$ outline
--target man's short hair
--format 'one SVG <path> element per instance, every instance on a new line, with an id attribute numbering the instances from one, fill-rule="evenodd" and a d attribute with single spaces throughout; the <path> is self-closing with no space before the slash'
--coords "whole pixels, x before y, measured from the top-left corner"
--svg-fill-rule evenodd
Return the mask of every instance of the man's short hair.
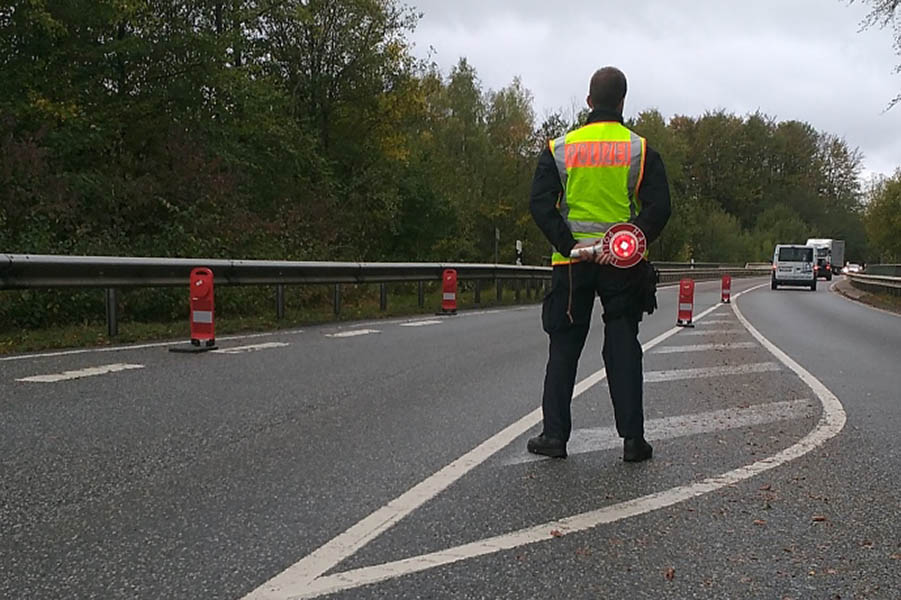
<path id="1" fill-rule="evenodd" d="M 589 95 L 594 108 L 600 108 L 612 110 L 616 110 L 626 94 L 627 88 L 626 78 L 623 72 L 613 66 L 607 66 L 596 71 L 590 81 Z"/>

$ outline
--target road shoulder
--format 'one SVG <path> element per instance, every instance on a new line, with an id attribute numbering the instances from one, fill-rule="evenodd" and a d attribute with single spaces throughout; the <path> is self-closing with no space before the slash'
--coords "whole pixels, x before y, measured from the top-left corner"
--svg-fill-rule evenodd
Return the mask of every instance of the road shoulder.
<path id="1" fill-rule="evenodd" d="M 832 284 L 829 289 L 832 291 L 849 300 L 863 304 L 870 308 L 898 316 L 901 316 L 901 301 L 868 292 L 855 288 L 847 278 L 843 277 Z"/>

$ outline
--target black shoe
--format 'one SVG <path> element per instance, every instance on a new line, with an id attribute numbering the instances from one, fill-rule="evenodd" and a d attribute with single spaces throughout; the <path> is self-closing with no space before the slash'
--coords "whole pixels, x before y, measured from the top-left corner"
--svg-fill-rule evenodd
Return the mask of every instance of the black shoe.
<path id="1" fill-rule="evenodd" d="M 529 439 L 527 445 L 527 449 L 530 453 L 542 455 L 555 458 L 567 458 L 566 447 L 566 443 L 558 439 L 547 437 L 543 434 Z"/>
<path id="2" fill-rule="evenodd" d="M 625 438 L 623 446 L 623 460 L 626 462 L 640 462 L 652 458 L 653 450 L 652 446 L 645 441 L 643 437 L 637 438 Z"/>

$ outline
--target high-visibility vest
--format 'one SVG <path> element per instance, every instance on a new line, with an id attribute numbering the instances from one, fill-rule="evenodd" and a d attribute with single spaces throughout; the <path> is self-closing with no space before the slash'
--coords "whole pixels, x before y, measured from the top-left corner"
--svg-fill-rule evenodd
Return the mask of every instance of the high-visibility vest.
<path id="1" fill-rule="evenodd" d="M 588 124 L 549 142 L 550 150 L 555 160 L 563 189 L 558 205 L 558 209 L 568 225 L 575 239 L 599 241 L 613 224 L 634 220 L 640 210 L 638 193 L 644 170 L 647 141 L 616 121 L 602 121 Z M 578 262 L 555 251 L 552 256 L 552 265 Z"/>

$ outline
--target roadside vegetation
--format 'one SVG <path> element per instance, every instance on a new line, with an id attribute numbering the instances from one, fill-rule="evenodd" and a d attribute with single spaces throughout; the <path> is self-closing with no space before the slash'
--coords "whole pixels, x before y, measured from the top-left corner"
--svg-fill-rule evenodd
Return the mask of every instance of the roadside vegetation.
<path id="1" fill-rule="evenodd" d="M 502 90 L 484 89 L 475 66 L 463 58 L 447 73 L 412 55 L 409 36 L 419 16 L 397 0 L 225 0 L 213 2 L 12 0 L 0 9 L 0 252 L 21 253 L 302 260 L 493 262 L 496 230 L 500 232 L 499 262 L 513 263 L 515 240 L 523 240 L 525 264 L 546 264 L 550 250 L 528 214 L 529 188 L 537 154 L 550 139 L 576 125 L 584 115 L 570 109 L 537 118 L 530 93 L 515 76 Z M 629 123 L 663 154 L 670 179 L 675 209 L 671 224 L 652 249 L 654 259 L 734 262 L 769 261 L 775 243 L 821 237 L 846 239 L 848 260 L 862 262 L 899 256 L 897 228 L 883 232 L 883 210 L 892 211 L 901 174 L 863 190 L 860 180 L 862 154 L 840 138 L 800 121 L 782 121 L 764 114 L 663 115 L 649 107 Z M 99 291 L 0 292 L 0 348 L 24 349 L 48 327 L 77 331 L 104 318 Z M 123 295 L 123 316 L 134 323 L 179 323 L 187 307 L 183 290 L 141 290 Z M 264 315 L 272 307 L 268 291 L 239 291 L 223 299 L 221 327 L 229 328 L 226 315 Z M 302 304 L 311 315 L 331 311 L 329 295 L 309 292 Z M 158 335 L 150 326 L 135 339 Z M 122 340 L 131 339 L 130 325 L 123 325 Z"/>

